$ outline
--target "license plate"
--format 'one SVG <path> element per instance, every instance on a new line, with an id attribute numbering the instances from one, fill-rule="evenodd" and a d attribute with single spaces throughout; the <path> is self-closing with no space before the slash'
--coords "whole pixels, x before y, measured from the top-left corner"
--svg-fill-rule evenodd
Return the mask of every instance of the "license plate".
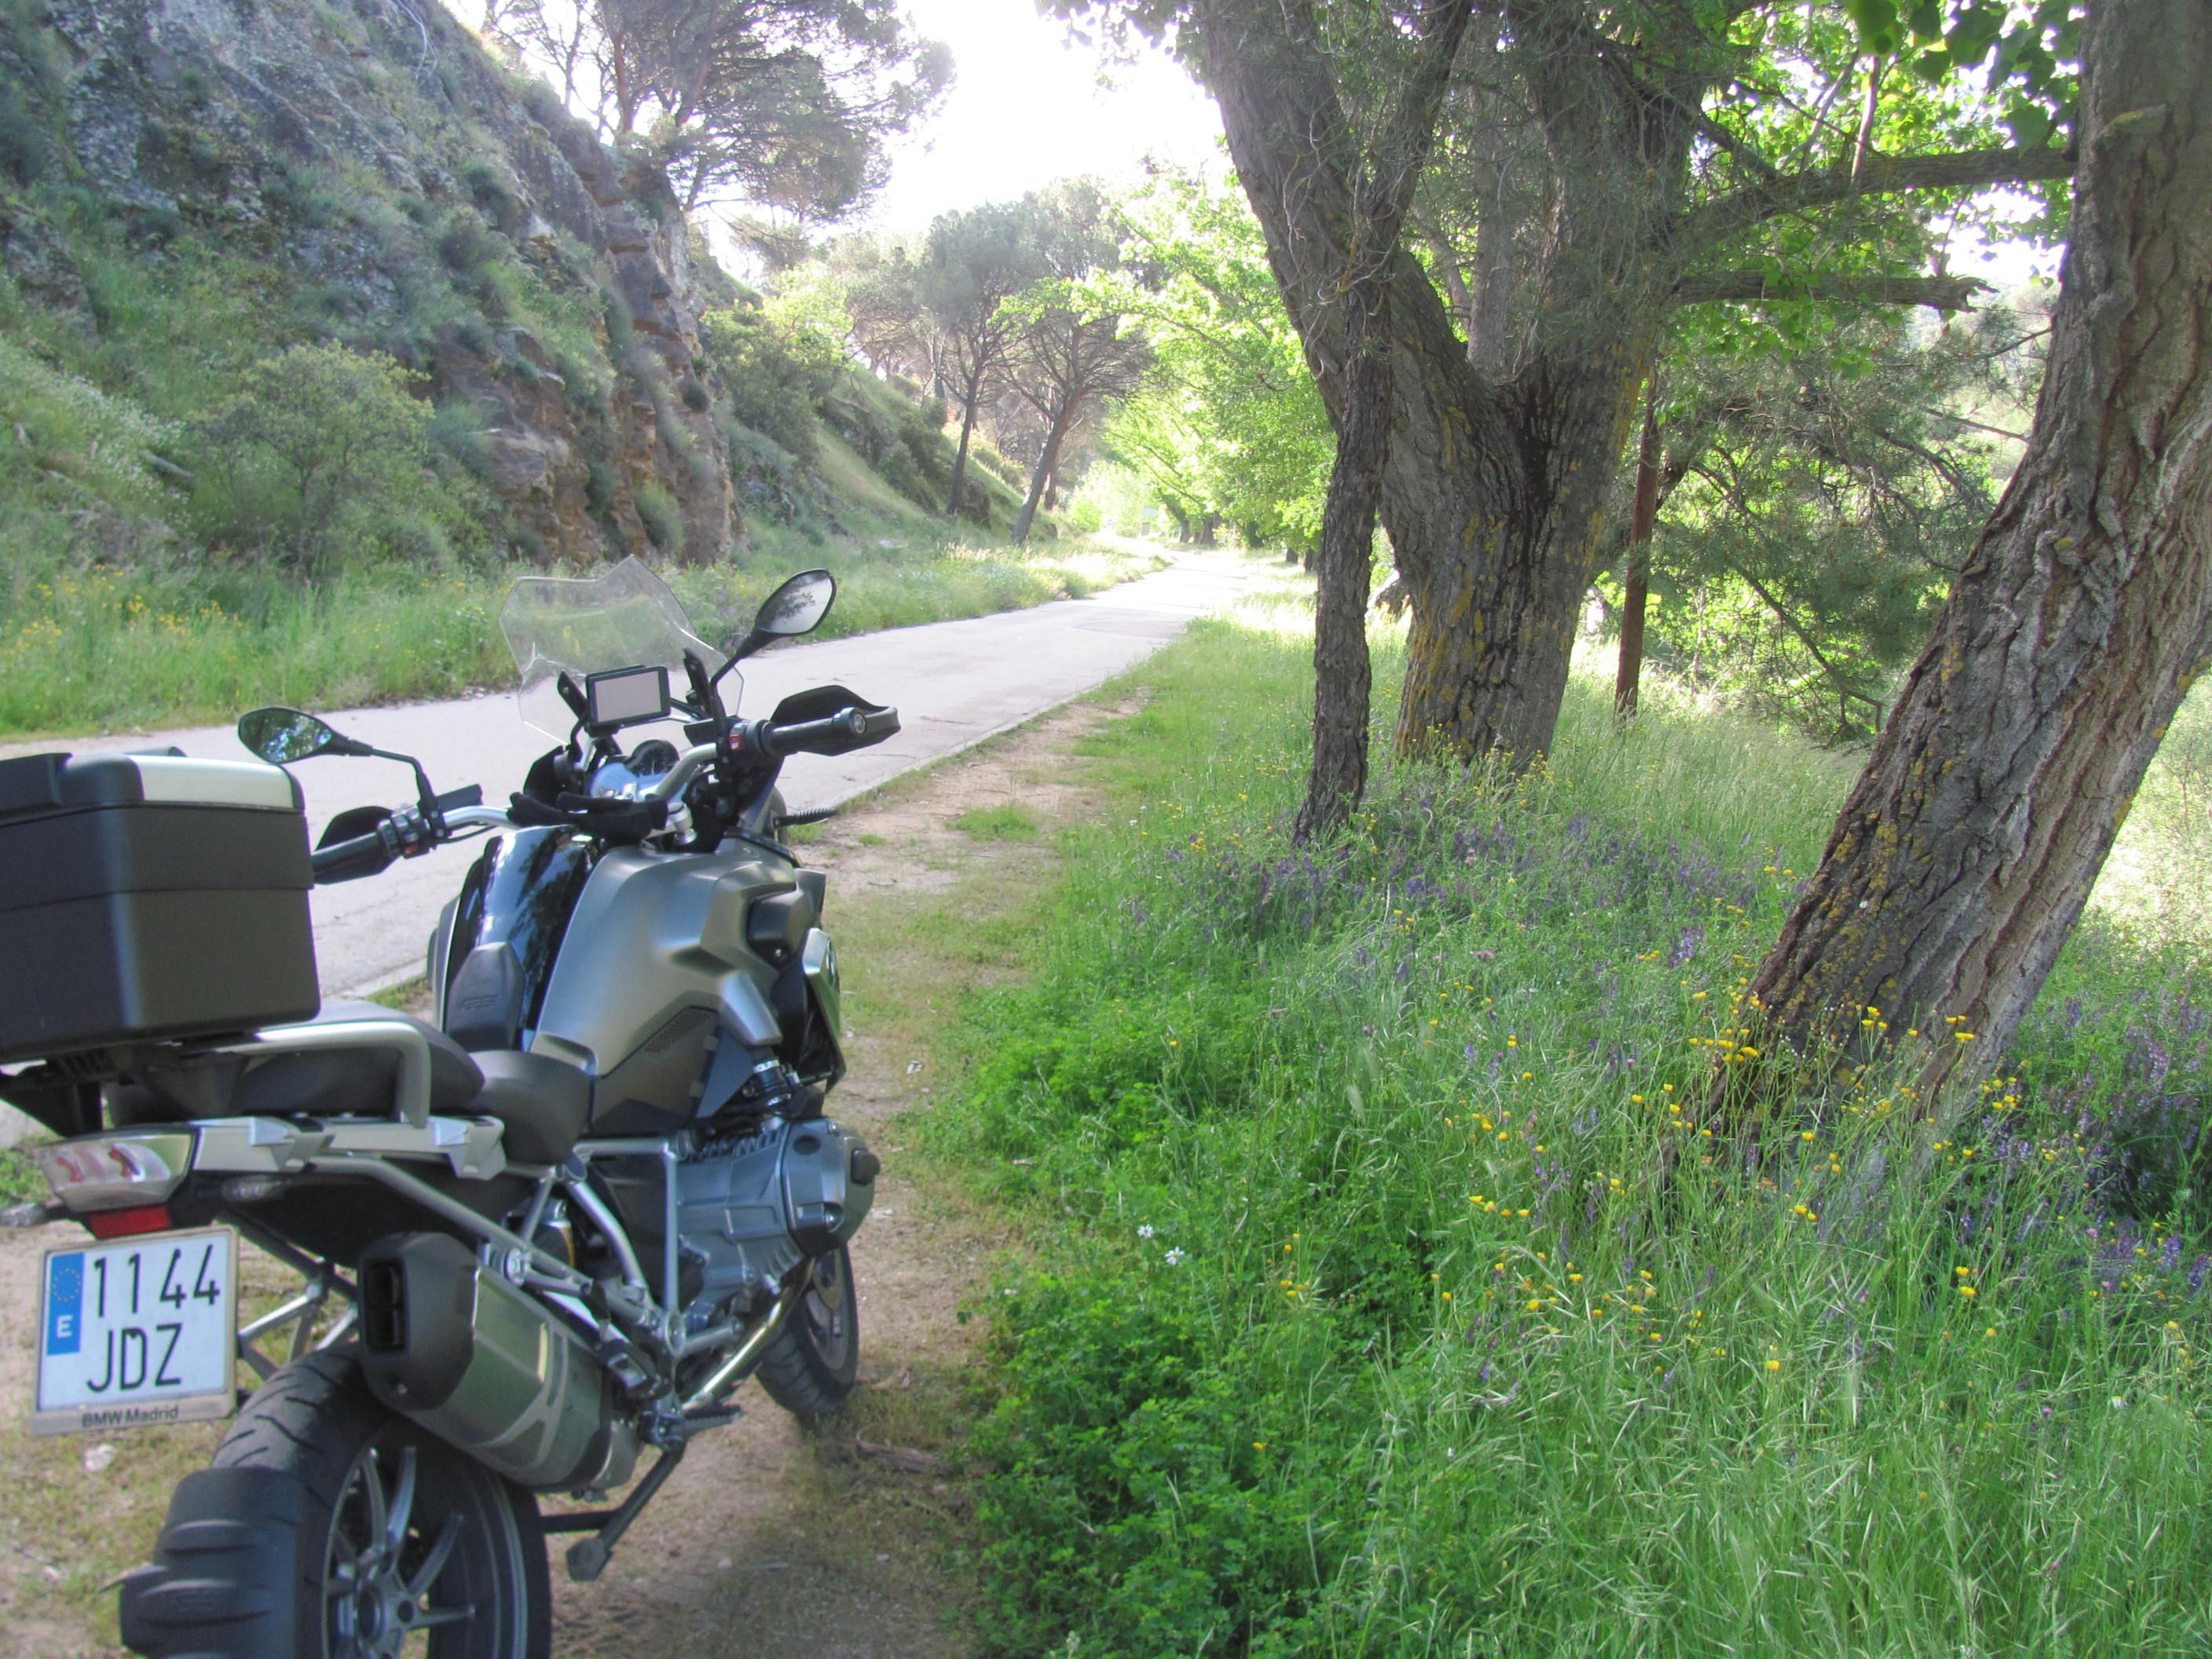
<path id="1" fill-rule="evenodd" d="M 207 1229 L 50 1251 L 45 1258 L 33 1433 L 57 1434 L 155 1425 L 223 1417 L 234 1408 L 236 1258 L 235 1236 L 226 1229 Z"/>

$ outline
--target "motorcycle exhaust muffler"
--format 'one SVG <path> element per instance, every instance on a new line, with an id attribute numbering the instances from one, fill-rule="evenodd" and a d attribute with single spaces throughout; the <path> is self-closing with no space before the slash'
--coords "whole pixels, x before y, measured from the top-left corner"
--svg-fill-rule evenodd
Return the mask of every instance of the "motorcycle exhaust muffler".
<path id="1" fill-rule="evenodd" d="M 387 1236 L 364 1249 L 359 1265 L 362 1364 L 371 1390 L 383 1404 L 523 1486 L 541 1491 L 616 1487 L 629 1480 L 638 1455 L 635 1431 L 616 1412 L 612 1382 L 582 1339 L 448 1235 L 428 1232 Z"/>

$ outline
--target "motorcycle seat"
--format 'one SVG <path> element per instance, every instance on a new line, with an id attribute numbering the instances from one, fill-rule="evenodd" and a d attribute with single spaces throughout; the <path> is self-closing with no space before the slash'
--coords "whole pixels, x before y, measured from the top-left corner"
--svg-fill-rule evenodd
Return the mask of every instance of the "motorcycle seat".
<path id="1" fill-rule="evenodd" d="M 586 1127 L 592 1104 L 592 1079 L 580 1068 L 549 1055 L 510 1050 L 485 1050 L 471 1056 L 483 1079 L 482 1089 L 464 1109 L 470 1115 L 495 1117 L 502 1126 L 502 1148 L 511 1162 L 550 1165 L 565 1161 Z"/>
<path id="2" fill-rule="evenodd" d="M 398 1057 L 388 1048 L 365 1046 L 360 1049 L 281 1054 L 247 1061 L 220 1115 L 268 1115 L 377 1116 L 391 1111 L 398 1070 Z M 473 1057 L 434 1025 L 408 1014 L 373 1003 L 342 1000 L 325 1003 L 309 1024 L 326 1025 L 367 1020 L 404 1023 L 420 1030 L 428 1043 L 431 1059 L 431 1112 L 447 1115 L 465 1112 L 483 1088 L 483 1076 Z"/>

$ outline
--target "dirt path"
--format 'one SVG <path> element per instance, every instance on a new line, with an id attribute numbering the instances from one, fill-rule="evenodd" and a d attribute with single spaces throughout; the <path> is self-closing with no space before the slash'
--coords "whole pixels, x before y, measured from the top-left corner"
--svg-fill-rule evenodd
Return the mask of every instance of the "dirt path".
<path id="1" fill-rule="evenodd" d="M 968 1497 L 950 1455 L 962 1434 L 970 1329 L 957 1316 L 1004 1243 L 986 1217 L 904 1174 L 901 1115 L 927 1106 L 934 1084 L 929 1037 L 965 988 L 1015 971 L 1052 870 L 1051 832 L 1094 809 L 1073 745 L 1117 711 L 1078 703 L 859 803 L 814 836 L 805 857 L 830 872 L 829 918 L 845 972 L 850 1071 L 830 1105 L 886 1158 L 873 1213 L 853 1248 L 860 1297 L 862 1388 L 839 1421 L 809 1437 L 754 1386 L 737 1395 L 746 1413 L 733 1428 L 702 1437 L 595 1586 L 568 1584 L 555 1539 L 556 1654 L 562 1659 L 705 1659 L 799 1650 L 824 1659 L 957 1659 L 973 1651 L 959 1620 L 964 1588 L 945 1564 L 964 1533 Z M 0 1236 L 0 1481 L 12 1495 L 0 1512 L 0 1653 L 66 1656 L 115 1654 L 112 1577 L 148 1553 L 173 1480 L 206 1460 L 216 1427 L 115 1437 L 105 1452 L 83 1439 L 33 1441 L 26 1432 L 38 1265 L 46 1238 Z"/>

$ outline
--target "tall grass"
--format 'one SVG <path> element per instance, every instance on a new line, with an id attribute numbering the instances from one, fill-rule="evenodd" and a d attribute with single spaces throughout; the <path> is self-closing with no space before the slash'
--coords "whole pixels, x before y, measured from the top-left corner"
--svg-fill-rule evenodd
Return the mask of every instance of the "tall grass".
<path id="1" fill-rule="evenodd" d="M 0 580 L 0 733 L 67 732 L 223 718 L 270 701 L 330 708 L 442 696 L 507 682 L 514 671 L 495 623 L 499 605 L 518 571 L 456 564 L 441 574 L 377 565 L 352 569 L 313 589 L 250 567 L 209 568 L 158 561 L 123 571 L 72 562 L 16 568 Z M 841 579 L 839 601 L 822 634 L 827 637 L 1012 609 L 1085 593 L 1158 567 L 1166 556 L 1066 542 L 1032 550 L 945 545 L 805 545 L 791 538 L 736 563 L 665 572 L 708 638 L 736 635 L 776 580 L 805 565 L 828 565 Z"/>
<path id="2" fill-rule="evenodd" d="M 1921 1048 L 1976 1039 L 1940 1012 L 1890 1066 L 1831 1087 L 1755 1160 L 1711 1130 L 1711 1080 L 1749 1054 L 1735 1000 L 1817 853 L 1850 768 L 1751 726 L 1659 702 L 1619 736 L 1601 686 L 1577 683 L 1553 764 L 1523 777 L 1384 765 L 1353 834 L 1326 852 L 1295 853 L 1283 839 L 1302 780 L 1305 647 L 1259 630 L 1217 624 L 1146 668 L 1150 702 L 1095 742 L 1111 810 L 1068 841 L 1066 890 L 1034 983 L 981 1000 L 960 1037 L 969 1069 L 962 1097 L 925 1121 L 927 1146 L 1023 1215 L 1035 1249 L 989 1299 L 997 1404 L 980 1433 L 986 1639 L 996 1652 L 1120 1655 L 2184 1654 L 2212 1643 L 2212 1534 L 2204 1519 L 2207 1307 L 2187 1149 L 2129 1129 L 2130 1111 L 2200 1109 L 2212 1052 L 2202 985 L 2104 927 L 2079 940 L 2015 1055 L 1982 1066 L 1948 1115 L 1928 1116 L 1908 1091 Z"/>

